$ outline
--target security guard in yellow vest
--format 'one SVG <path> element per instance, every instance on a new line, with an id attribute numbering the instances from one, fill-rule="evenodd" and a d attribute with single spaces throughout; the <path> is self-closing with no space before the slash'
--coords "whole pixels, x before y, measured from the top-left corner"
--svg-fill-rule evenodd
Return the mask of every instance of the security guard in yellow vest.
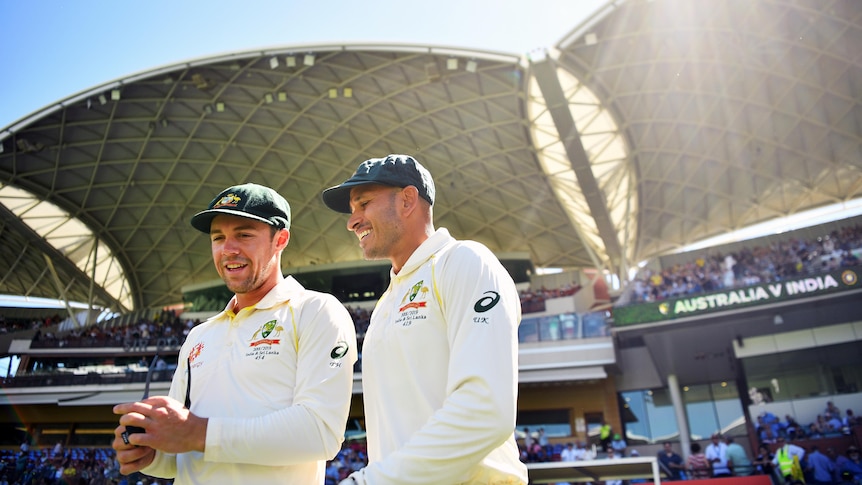
<path id="1" fill-rule="evenodd" d="M 773 463 L 779 471 L 780 475 L 784 478 L 786 484 L 792 481 L 794 457 L 797 457 L 801 465 L 801 463 L 805 455 L 805 449 L 790 443 L 786 443 L 785 438 L 779 437 L 776 441 L 777 446 L 775 454 L 773 459 Z"/>

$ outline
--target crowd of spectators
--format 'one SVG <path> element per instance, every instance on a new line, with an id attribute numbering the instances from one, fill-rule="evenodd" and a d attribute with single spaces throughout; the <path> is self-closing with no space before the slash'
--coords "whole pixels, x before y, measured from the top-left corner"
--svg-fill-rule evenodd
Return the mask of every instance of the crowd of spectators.
<path id="1" fill-rule="evenodd" d="M 658 301 L 670 298 L 732 288 L 782 281 L 805 275 L 832 271 L 842 268 L 860 265 L 859 259 L 854 253 L 862 249 L 862 227 L 858 224 L 834 230 L 822 236 L 810 239 L 795 238 L 723 252 L 713 252 L 696 256 L 690 261 L 656 271 L 645 269 L 632 282 L 632 288 L 628 303 L 638 303 Z"/>
<path id="2" fill-rule="evenodd" d="M 782 482 L 787 470 L 782 468 L 778 455 L 782 453 L 786 456 L 793 455 L 798 463 L 791 466 L 792 480 L 803 483 L 826 484 L 862 484 L 862 456 L 858 447 L 853 444 L 847 446 L 843 454 L 839 453 L 832 442 L 827 441 L 822 447 L 819 440 L 853 435 L 853 428 L 862 426 L 862 421 L 851 409 L 841 410 L 832 401 L 828 401 L 824 410 L 811 423 L 801 424 L 789 414 L 782 420 L 770 412 L 763 412 L 758 416 L 756 429 L 758 444 L 753 461 L 756 473 L 768 475 L 775 484 Z"/>
<path id="3" fill-rule="evenodd" d="M 545 303 L 547 299 L 558 298 L 572 296 L 580 290 L 582 286 L 575 284 L 567 283 L 559 288 L 548 289 L 543 286 L 538 289 L 526 289 L 519 292 L 521 305 L 523 314 L 541 312 L 545 310 Z"/>
<path id="4" fill-rule="evenodd" d="M 5 485 L 104 485 L 113 484 L 136 485 L 143 477 L 122 477 L 119 472 L 119 465 L 111 448 L 65 448 L 59 441 L 56 445 L 38 449 L 27 444 L 22 444 L 20 450 L 0 450 L 0 484 Z M 151 479 L 145 483 L 151 485 L 172 483 L 168 481 L 156 481 Z"/>
<path id="5" fill-rule="evenodd" d="M 38 318 L 14 318 L 5 316 L 0 313 L 0 334 L 5 334 L 53 326 L 61 321 L 60 315 L 55 315 Z"/>
<path id="6" fill-rule="evenodd" d="M 155 478 L 139 473 L 126 476 L 121 475 L 115 453 L 111 448 L 75 448 L 65 449 L 59 441 L 56 445 L 39 449 L 28 444 L 22 444 L 20 450 L 0 450 L 0 485 L 172 485 L 173 480 Z M 325 485 L 335 485 L 345 478 L 351 473 L 366 466 L 368 462 L 365 445 L 361 440 L 345 441 L 340 452 L 331 460 L 327 462 Z"/>
<path id="7" fill-rule="evenodd" d="M 365 467 L 368 463 L 368 458 L 365 445 L 361 440 L 353 440 L 344 444 L 341 451 L 331 460 L 327 461 L 324 485 L 336 485 L 352 473 Z"/>
<path id="8" fill-rule="evenodd" d="M 772 413 L 768 412 L 761 413 L 757 418 L 756 432 L 760 443 L 774 444 L 778 438 L 785 438 L 791 441 L 802 439 L 816 439 L 849 434 L 851 429 L 856 426 L 862 425 L 862 419 L 856 416 L 852 409 L 847 409 L 843 412 L 829 400 L 823 413 L 817 415 L 813 422 L 801 424 L 792 416 L 788 415 L 782 420 Z"/>
<path id="9" fill-rule="evenodd" d="M 168 346 L 172 347 L 181 345 L 192 328 L 202 322 L 198 319 L 194 320 L 184 320 L 175 311 L 165 310 L 157 313 L 152 317 L 142 317 L 127 323 L 101 322 L 84 327 L 62 332 L 52 330 L 52 326 L 60 321 L 58 316 L 37 320 L 5 319 L 0 314 L 0 333 L 16 332 L 21 330 L 38 329 L 32 340 L 31 348 L 73 348 L 96 347 L 121 347 L 127 350 L 143 348 L 150 346 Z M 521 290 L 520 297 L 523 313 L 543 311 L 546 299 L 564 297 L 574 295 L 581 287 L 577 285 L 567 284 L 560 288 L 549 289 L 543 287 L 536 290 Z M 346 306 L 353 320 L 357 335 L 361 339 L 367 331 L 372 311 L 366 308 Z"/>
<path id="10" fill-rule="evenodd" d="M 157 313 L 152 318 L 140 318 L 133 322 L 126 323 L 102 322 L 90 325 L 84 328 L 76 328 L 69 331 L 55 333 L 48 329 L 37 331 L 32 340 L 31 348 L 54 348 L 109 347 L 142 348 L 153 345 L 172 346 L 181 345 L 191 328 L 200 323 L 200 320 L 182 320 L 176 312 L 169 310 L 165 310 Z"/>

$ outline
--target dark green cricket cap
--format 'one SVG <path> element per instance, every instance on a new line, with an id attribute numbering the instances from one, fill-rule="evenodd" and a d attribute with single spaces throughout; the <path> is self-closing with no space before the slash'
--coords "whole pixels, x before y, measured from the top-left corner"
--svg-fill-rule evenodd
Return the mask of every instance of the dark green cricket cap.
<path id="1" fill-rule="evenodd" d="M 362 162 L 352 176 L 342 184 L 325 189 L 322 194 L 323 201 L 329 208 L 335 211 L 348 214 L 351 212 L 349 202 L 351 188 L 366 184 L 379 184 L 397 187 L 415 186 L 420 196 L 433 206 L 435 195 L 435 188 L 433 180 L 428 170 L 413 157 L 406 155 L 391 154 L 384 158 L 374 158 Z"/>
<path id="2" fill-rule="evenodd" d="M 209 234 L 212 220 L 216 215 L 223 214 L 253 219 L 269 224 L 278 228 L 289 229 L 290 225 L 290 207 L 287 201 L 279 194 L 271 188 L 251 183 L 227 187 L 210 202 L 207 209 L 194 215 L 191 220 L 191 225 L 199 231 Z"/>

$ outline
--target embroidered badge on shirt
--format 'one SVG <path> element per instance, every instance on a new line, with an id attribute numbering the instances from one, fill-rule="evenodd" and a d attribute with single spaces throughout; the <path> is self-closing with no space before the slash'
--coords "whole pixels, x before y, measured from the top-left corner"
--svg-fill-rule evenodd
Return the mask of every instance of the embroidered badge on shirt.
<path id="1" fill-rule="evenodd" d="M 189 354 L 189 361 L 194 362 L 201 353 L 204 347 L 204 343 L 198 343 L 194 346 L 193 346 Z"/>
<path id="2" fill-rule="evenodd" d="M 411 287 L 411 288 L 408 292 L 402 299 L 402 304 L 408 301 L 410 302 L 398 309 L 402 312 L 408 309 L 415 308 L 424 308 L 428 304 L 424 300 L 426 299 L 429 289 L 424 286 L 424 280 L 421 280 Z M 422 295 L 420 301 L 415 301 L 420 291 Z"/>
<path id="3" fill-rule="evenodd" d="M 402 305 L 399 309 L 399 315 L 395 322 L 404 327 L 409 327 L 417 320 L 426 320 L 427 304 L 426 300 L 429 288 L 424 285 L 424 280 L 421 280 L 413 285 L 410 289 L 404 296 L 401 301 Z"/>
<path id="4" fill-rule="evenodd" d="M 200 356 L 204 347 L 204 343 L 200 342 L 193 346 L 188 356 L 189 364 L 194 364 L 196 359 Z"/>
<path id="5" fill-rule="evenodd" d="M 265 323 L 256 331 L 255 331 L 250 340 L 250 347 L 255 347 L 261 345 L 280 345 L 280 339 L 274 338 L 268 338 L 269 336 L 278 337 L 284 330 L 284 328 L 278 324 L 277 320 L 272 320 Z M 262 337 L 259 340 L 258 337 Z"/>

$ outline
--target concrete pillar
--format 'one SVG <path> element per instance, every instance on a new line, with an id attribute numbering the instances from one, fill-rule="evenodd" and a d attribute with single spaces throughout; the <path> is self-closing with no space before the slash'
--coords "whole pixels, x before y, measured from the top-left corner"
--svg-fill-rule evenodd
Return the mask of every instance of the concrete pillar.
<path id="1" fill-rule="evenodd" d="M 685 408 L 680 392 L 678 380 L 676 374 L 671 374 L 667 376 L 667 382 L 670 396 L 676 418 L 679 431 L 681 454 L 684 460 L 687 460 L 690 454 L 690 447 L 691 443 Z"/>

